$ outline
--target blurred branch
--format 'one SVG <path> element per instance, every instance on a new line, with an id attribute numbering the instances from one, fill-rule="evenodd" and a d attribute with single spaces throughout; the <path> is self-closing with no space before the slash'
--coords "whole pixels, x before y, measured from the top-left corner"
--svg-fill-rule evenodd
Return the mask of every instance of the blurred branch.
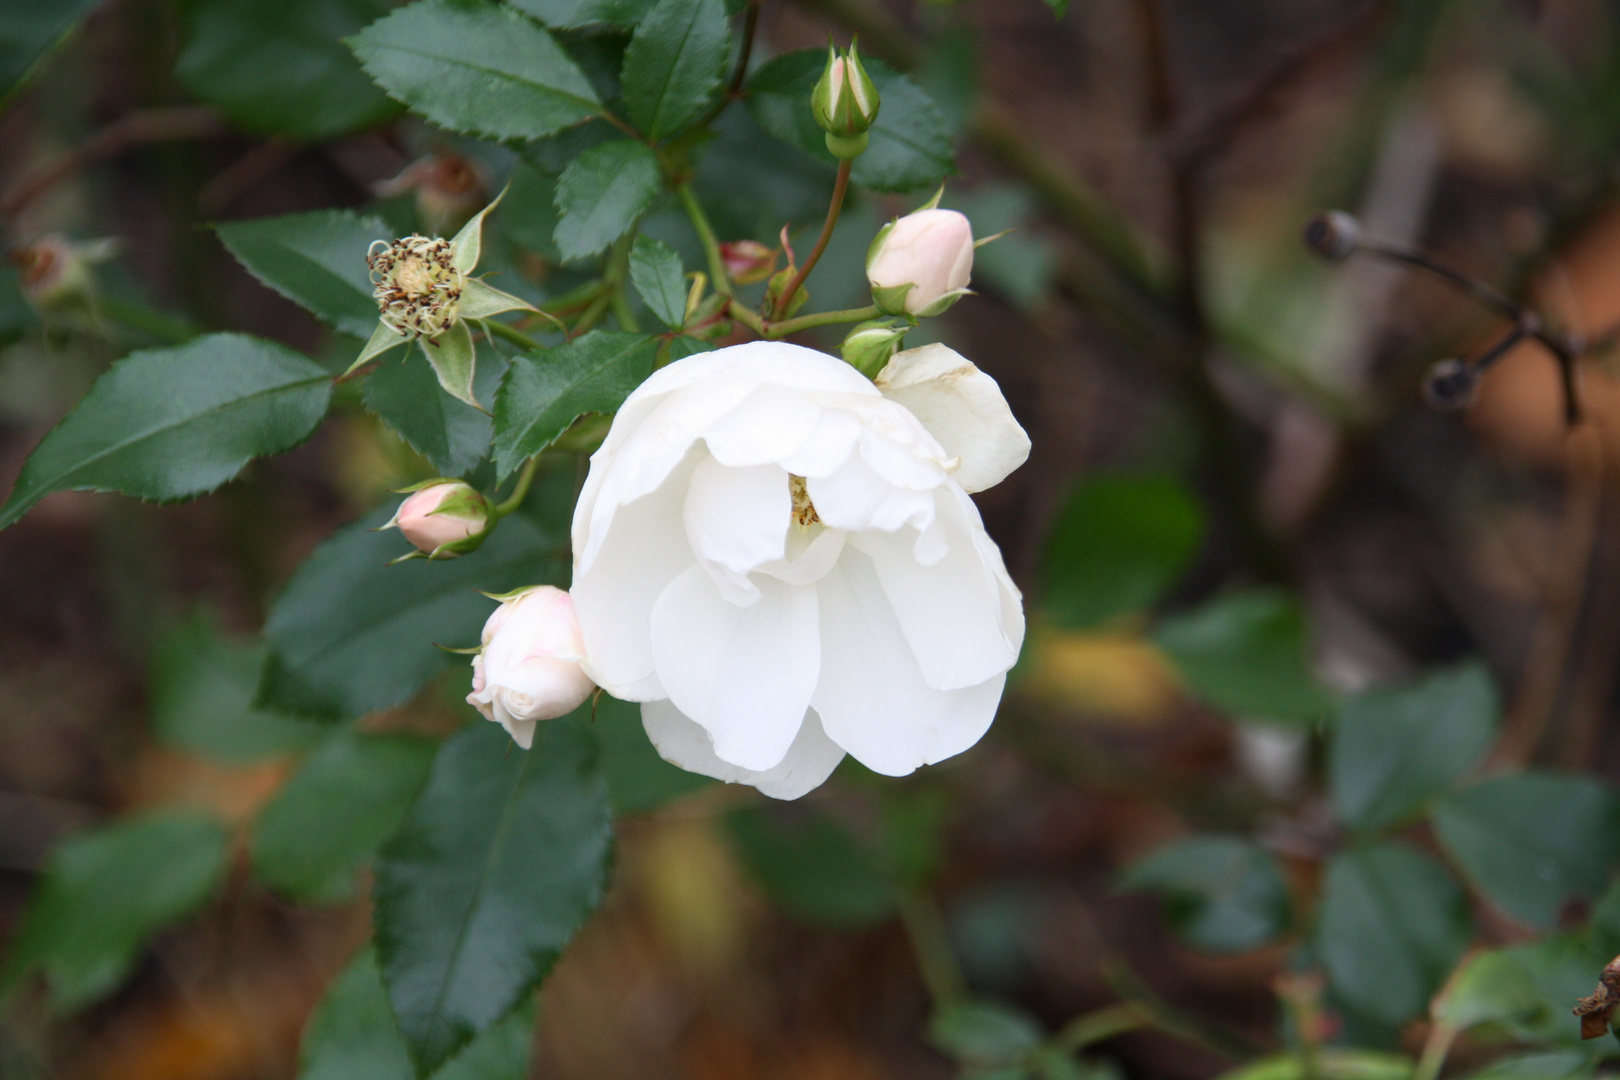
<path id="1" fill-rule="evenodd" d="M 11 220 L 29 203 L 58 183 L 86 167 L 102 160 L 116 156 L 134 147 L 150 143 L 212 137 L 226 131 L 223 122 L 212 109 L 200 106 L 179 106 L 136 111 L 126 114 L 92 135 L 72 151 L 25 176 L 0 196 L 0 219 Z"/>
<path id="2" fill-rule="evenodd" d="M 1115 956 L 1104 960 L 1101 965 L 1102 976 L 1114 991 L 1129 1004 L 1150 1018 L 1151 1026 L 1185 1041 L 1202 1047 L 1220 1056 L 1237 1061 L 1247 1061 L 1267 1053 L 1265 1048 L 1236 1033 L 1175 1009 L 1160 1000 L 1122 958 Z"/>
<path id="3" fill-rule="evenodd" d="M 965 979 L 955 958 L 943 920 L 931 897 L 919 891 L 902 891 L 896 899 L 903 926 L 915 954 L 920 975 L 936 1008 L 945 1003 L 963 1000 L 967 994 Z"/>
<path id="4" fill-rule="evenodd" d="M 1168 153 L 1173 162 L 1197 163 L 1219 155 L 1229 147 L 1245 127 L 1273 112 L 1281 98 L 1299 79 L 1352 48 L 1362 44 L 1394 6 L 1392 0 L 1367 0 L 1360 9 L 1339 23 L 1297 44 L 1275 59 L 1269 68 L 1238 95 L 1184 121 L 1171 139 Z"/>
<path id="5" fill-rule="evenodd" d="M 1603 449 L 1599 429 L 1590 423 L 1572 431 L 1566 441 L 1568 476 L 1564 517 L 1556 545 L 1551 575 L 1542 599 L 1542 606 L 1501 736 L 1485 765 L 1491 770 L 1528 764 L 1535 756 L 1550 723 L 1559 698 L 1587 588 L 1597 538 L 1603 487 Z"/>

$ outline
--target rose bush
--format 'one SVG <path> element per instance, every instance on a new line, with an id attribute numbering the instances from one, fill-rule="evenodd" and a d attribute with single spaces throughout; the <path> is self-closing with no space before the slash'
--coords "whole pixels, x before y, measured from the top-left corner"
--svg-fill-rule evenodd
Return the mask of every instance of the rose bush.
<path id="1" fill-rule="evenodd" d="M 990 724 L 1025 633 L 1021 599 L 967 492 L 991 486 L 1024 461 L 1029 445 L 991 379 L 942 346 L 898 354 L 884 374 L 902 386 L 908 402 L 892 400 L 850 366 L 826 354 L 784 343 L 754 342 L 686 358 L 655 373 L 626 400 L 592 463 L 573 518 L 574 595 L 590 676 L 615 696 L 641 702 L 647 734 L 667 759 L 692 771 L 752 785 L 777 798 L 796 798 L 823 782 L 847 751 L 876 772 L 900 776 L 972 747 Z"/>

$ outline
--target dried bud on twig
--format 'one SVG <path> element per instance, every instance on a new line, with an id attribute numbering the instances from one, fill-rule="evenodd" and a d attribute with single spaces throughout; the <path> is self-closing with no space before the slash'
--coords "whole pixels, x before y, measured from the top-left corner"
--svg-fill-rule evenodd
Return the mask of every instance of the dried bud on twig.
<path id="1" fill-rule="evenodd" d="M 1334 260 L 1343 260 L 1354 254 L 1360 244 L 1361 228 L 1356 218 L 1342 211 L 1328 211 L 1316 215 L 1307 223 L 1304 234 L 1305 243 L 1310 249 L 1327 258 Z"/>

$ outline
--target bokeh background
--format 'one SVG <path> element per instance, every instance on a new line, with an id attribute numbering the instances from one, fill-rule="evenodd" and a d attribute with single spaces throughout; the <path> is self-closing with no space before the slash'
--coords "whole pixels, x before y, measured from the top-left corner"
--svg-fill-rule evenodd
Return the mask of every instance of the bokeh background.
<path id="1" fill-rule="evenodd" d="M 705 786 L 624 821 L 611 894 L 542 990 L 532 1076 L 561 1080 L 934 1078 L 955 1069 L 925 1038 L 930 981 L 960 979 L 1053 1025 L 1134 993 L 1265 1047 L 1280 1041 L 1275 978 L 1291 965 L 1291 940 L 1223 957 L 1188 944 L 1153 894 L 1121 888 L 1121 870 L 1180 836 L 1217 829 L 1260 837 L 1303 891 L 1336 836 L 1320 790 L 1320 740 L 1264 697 L 1346 693 L 1475 657 L 1494 674 L 1519 759 L 1616 776 L 1615 678 L 1620 666 L 1620 387 L 1602 354 L 1582 364 L 1584 424 L 1564 427 L 1556 365 L 1533 344 L 1513 350 L 1465 417 L 1426 409 L 1418 388 L 1430 363 L 1483 348 L 1501 322 L 1435 281 L 1377 262 L 1322 263 L 1298 239 L 1312 211 L 1343 206 L 1381 239 L 1416 244 L 1586 333 L 1620 319 L 1620 6 L 1599 0 L 1075 0 L 1061 19 L 1041 0 L 766 0 L 759 31 L 764 56 L 859 33 L 864 50 L 912 71 L 958 130 L 959 168 L 943 204 L 970 212 L 979 234 L 1015 230 L 980 253 L 973 296 L 911 339 L 947 341 L 997 378 L 1035 446 L 1028 464 L 978 502 L 1033 610 L 1031 641 L 997 724 L 979 747 L 896 787 L 848 769 L 801 805 L 770 806 L 751 791 Z M 0 537 L 0 942 L 17 926 L 46 859 L 60 840 L 144 807 L 198 804 L 237 829 L 233 869 L 217 901 L 142 945 L 133 974 L 114 995 L 64 1016 L 26 989 L 11 996 L 0 1023 L 0 1075 L 117 1080 L 292 1078 L 304 1020 L 368 931 L 364 887 L 323 903 L 290 903 L 246 872 L 246 835 L 299 760 L 255 745 L 255 724 L 297 725 L 251 712 L 258 632 L 271 598 L 315 544 L 427 468 L 353 396 L 306 444 L 190 505 L 152 506 L 110 495 L 56 494 Z M 212 10 L 273 20 L 275 4 L 205 0 L 105 0 L 0 111 L 0 226 L 15 257 L 0 283 L 0 486 L 114 357 L 200 329 L 243 329 L 327 358 L 353 348 L 238 267 L 208 224 L 331 207 L 368 207 L 412 228 L 459 200 L 477 207 L 515 160 L 392 112 L 383 101 L 359 132 L 317 140 L 255 134 L 251 101 L 223 114 L 187 90 L 187 48 Z M 1230 662 L 1266 686 L 1234 704 L 1176 667 L 1150 629 L 1234 586 L 1282 599 L 1275 639 Z M 806 233 L 825 205 L 826 177 L 788 161 L 734 163 L 773 171 L 770 201 L 717 209 L 725 239 L 773 241 L 784 219 Z M 1105 1041 L 1099 1074 L 1191 1080 L 1225 1071 L 1220 1041 L 1140 1031 Z M 820 308 L 862 302 L 861 254 L 880 223 L 926 194 L 857 200 L 809 288 Z M 1131 548 L 1131 507 L 1183 539 L 1123 604 L 1101 600 L 1085 552 Z M 41 237 L 87 244 L 108 237 L 90 307 L 31 303 Z M 461 671 L 372 728 L 441 733 L 464 721 Z M 557 269 L 512 227 L 504 285 L 539 290 Z M 388 5 L 330 0 L 330 37 L 351 32 Z M 0 36 L 27 23 L 38 0 L 2 0 Z M 1484 942 L 1524 937 L 1508 920 L 1484 918 Z M 691 248 L 673 215 L 647 230 Z"/>

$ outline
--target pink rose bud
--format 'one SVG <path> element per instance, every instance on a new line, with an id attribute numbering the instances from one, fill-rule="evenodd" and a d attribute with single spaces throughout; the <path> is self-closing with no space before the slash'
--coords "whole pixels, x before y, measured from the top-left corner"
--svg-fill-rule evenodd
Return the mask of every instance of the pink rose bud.
<path id="1" fill-rule="evenodd" d="M 937 315 L 967 291 L 973 261 L 974 245 L 970 221 L 960 212 L 930 208 L 901 217 L 880 231 L 868 253 L 867 274 L 877 306 L 887 314 L 919 316 Z"/>
<path id="2" fill-rule="evenodd" d="M 570 593 L 552 586 L 538 586 L 508 597 L 488 619 L 483 630 L 480 653 L 474 658 L 473 692 L 466 698 L 488 720 L 500 723 L 523 749 L 531 748 L 537 722 L 570 714 L 588 698 L 596 687 L 580 666 L 585 656 L 582 636 Z"/>
<path id="3" fill-rule="evenodd" d="M 483 496 L 464 482 L 445 480 L 431 483 L 417 490 L 402 503 L 388 526 L 397 527 L 418 550 L 432 558 L 452 558 L 477 548 L 493 523 L 489 504 Z"/>
<path id="4" fill-rule="evenodd" d="M 745 285 L 763 280 L 775 272 L 778 251 L 751 239 L 720 244 L 721 257 L 726 270 L 731 279 L 738 284 Z"/>

